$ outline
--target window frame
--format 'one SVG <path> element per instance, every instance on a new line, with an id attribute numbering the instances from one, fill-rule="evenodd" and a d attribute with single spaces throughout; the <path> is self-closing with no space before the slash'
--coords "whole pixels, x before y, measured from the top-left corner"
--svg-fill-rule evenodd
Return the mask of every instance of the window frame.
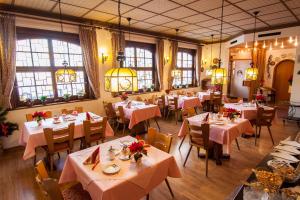
<path id="1" fill-rule="evenodd" d="M 57 103 L 66 101 L 63 98 L 58 96 L 58 85 L 55 78 L 55 71 L 59 69 L 63 69 L 63 66 L 55 66 L 54 59 L 54 53 L 52 45 L 52 40 L 57 40 L 66 42 L 81 46 L 80 45 L 79 38 L 78 34 L 69 33 L 65 33 L 53 31 L 35 29 L 22 27 L 17 27 L 17 40 L 34 39 L 47 39 L 48 45 L 48 50 L 50 66 L 34 66 L 33 61 L 33 56 L 32 61 L 33 66 L 16 66 L 16 72 L 49 72 L 51 73 L 53 93 L 53 98 L 47 98 L 48 103 Z M 75 67 L 69 66 L 67 67 L 76 71 L 82 71 L 84 75 L 84 81 L 85 95 L 79 99 L 78 95 L 72 95 L 69 100 L 72 101 L 72 100 L 95 99 L 94 95 L 89 84 L 88 79 L 84 65 L 81 67 Z M 11 103 L 13 108 L 23 107 L 28 106 L 26 102 L 20 100 L 20 97 L 18 89 L 17 78 L 15 78 L 14 86 L 12 94 Z M 33 99 L 33 105 L 38 105 L 43 103 L 38 99 Z M 30 51 L 31 55 L 36 52 Z M 38 85 L 34 85 L 35 88 Z"/>
<path id="2" fill-rule="evenodd" d="M 156 45 L 151 43 L 147 43 L 132 41 L 125 41 L 125 48 L 134 48 L 134 65 L 136 65 L 130 68 L 133 69 L 137 71 L 152 71 L 152 84 L 154 84 L 154 91 L 158 91 L 159 86 L 157 74 L 156 65 L 156 61 L 155 57 L 156 53 Z M 136 49 L 139 48 L 149 50 L 152 54 L 152 67 L 134 67 L 137 66 L 137 53 Z M 124 66 L 125 68 L 125 63 Z M 139 90 L 141 90 L 140 88 Z"/>
<path id="3" fill-rule="evenodd" d="M 195 76 L 196 68 L 195 61 L 196 51 L 195 49 L 179 48 L 178 47 L 177 55 L 176 66 L 176 70 L 180 70 L 181 72 L 181 78 L 180 76 L 181 81 L 179 82 L 181 82 L 181 86 L 184 86 L 182 85 L 183 77 L 183 71 L 187 71 L 192 70 L 192 83 L 187 85 L 189 86 L 187 87 L 194 87 L 196 84 L 196 74 Z M 191 68 L 183 67 L 179 67 L 177 66 L 178 58 L 178 54 L 179 52 L 183 53 L 187 53 L 192 55 L 192 66 Z M 181 64 L 183 63 L 183 59 L 181 57 Z"/>

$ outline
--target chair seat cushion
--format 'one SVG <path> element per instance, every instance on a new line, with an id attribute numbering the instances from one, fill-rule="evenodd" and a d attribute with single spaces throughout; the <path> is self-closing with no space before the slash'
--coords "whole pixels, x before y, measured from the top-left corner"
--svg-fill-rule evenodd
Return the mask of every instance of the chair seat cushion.
<path id="1" fill-rule="evenodd" d="M 91 198 L 89 194 L 86 190 L 85 191 L 80 183 L 79 183 L 67 189 L 63 191 L 62 192 L 62 193 L 64 200 L 91 200 Z"/>

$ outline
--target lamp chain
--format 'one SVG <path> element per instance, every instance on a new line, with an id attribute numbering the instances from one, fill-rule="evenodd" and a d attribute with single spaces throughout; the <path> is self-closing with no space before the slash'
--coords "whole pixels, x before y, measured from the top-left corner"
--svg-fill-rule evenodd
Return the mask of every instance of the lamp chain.
<path id="1" fill-rule="evenodd" d="M 218 66 L 220 69 L 221 65 L 221 52 L 222 42 L 221 44 L 222 40 L 223 26 L 223 20 L 224 6 L 224 0 L 222 0 L 222 5 L 221 18 L 221 22 L 220 37 L 220 42 L 219 57 L 219 66 Z"/>

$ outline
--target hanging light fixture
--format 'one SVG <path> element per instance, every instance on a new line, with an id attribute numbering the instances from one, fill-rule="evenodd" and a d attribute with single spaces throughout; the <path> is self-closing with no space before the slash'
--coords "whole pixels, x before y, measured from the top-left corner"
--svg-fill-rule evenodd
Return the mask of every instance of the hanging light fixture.
<path id="1" fill-rule="evenodd" d="M 62 69 L 58 69 L 55 73 L 56 82 L 59 83 L 68 84 L 66 83 L 71 83 L 76 81 L 76 71 L 72 69 L 68 68 L 68 63 L 65 59 L 62 64 L 65 67 Z M 64 33 L 63 26 L 62 17 L 61 4 L 61 0 L 58 0 L 59 9 L 60 17 L 61 32 Z"/>
<path id="2" fill-rule="evenodd" d="M 276 38 L 274 46 L 276 46 L 277 48 L 278 44 L 278 39 Z"/>
<path id="3" fill-rule="evenodd" d="M 171 72 L 171 76 L 175 78 L 175 79 L 180 78 L 181 78 L 181 70 L 175 68 L 175 70 L 174 68 Z M 176 39 L 178 34 L 179 29 L 175 29 L 176 33 Z M 176 61 L 176 65 L 177 67 L 177 63 Z M 173 54 L 172 56 L 174 56 Z"/>
<path id="4" fill-rule="evenodd" d="M 213 71 L 213 67 L 216 67 L 212 65 L 212 61 L 213 57 L 212 56 L 212 52 L 213 38 L 214 35 L 212 33 L 211 38 L 212 38 L 211 43 L 211 53 L 210 57 L 211 55 L 210 59 L 211 57 L 210 61 L 210 65 L 208 69 L 206 71 L 206 76 L 211 76 Z"/>
<path id="5" fill-rule="evenodd" d="M 296 35 L 295 40 L 294 46 L 297 47 L 298 45 L 298 39 Z"/>
<path id="6" fill-rule="evenodd" d="M 106 72 L 104 77 L 105 79 L 105 91 L 114 92 L 112 93 L 125 92 L 131 92 L 138 91 L 137 72 L 134 70 L 130 68 L 123 68 L 125 57 L 124 53 L 121 48 L 121 39 L 123 32 L 122 34 L 121 27 L 121 14 L 120 7 L 121 3 L 120 0 L 118 2 L 118 14 L 119 38 L 119 51 L 117 56 L 117 60 L 120 64 L 120 67 L 115 67 L 111 69 Z"/>
<path id="7" fill-rule="evenodd" d="M 255 42 L 256 26 L 256 22 L 257 16 L 259 12 L 257 11 L 254 12 L 255 19 L 254 26 L 253 43 L 252 60 L 250 64 L 250 68 L 246 69 L 245 75 L 245 79 L 248 80 L 257 80 L 258 75 L 258 71 L 257 67 L 254 66 L 254 60 L 253 60 L 255 48 L 256 48 L 255 46 Z M 265 47 L 265 43 L 264 41 L 264 45 Z"/>
<path id="8" fill-rule="evenodd" d="M 220 39 L 219 56 L 218 67 L 212 71 L 211 84 L 216 85 L 222 85 L 227 83 L 227 73 L 225 68 L 221 68 L 221 56 L 222 48 L 221 50 L 222 44 L 222 40 L 223 28 L 223 24 L 224 6 L 224 0 L 222 0 L 222 4 L 221 19 Z"/>
<path id="9" fill-rule="evenodd" d="M 290 36 L 288 42 L 291 43 L 293 42 L 293 38 L 294 37 Z"/>
<path id="10" fill-rule="evenodd" d="M 284 44 L 282 40 L 281 46 L 282 50 L 284 48 Z"/>
<path id="11" fill-rule="evenodd" d="M 273 50 L 272 45 L 272 43 L 270 43 L 270 45 L 269 50 L 272 51 Z"/>
<path id="12" fill-rule="evenodd" d="M 264 40 L 263 44 L 263 48 L 266 48 L 266 44 Z"/>

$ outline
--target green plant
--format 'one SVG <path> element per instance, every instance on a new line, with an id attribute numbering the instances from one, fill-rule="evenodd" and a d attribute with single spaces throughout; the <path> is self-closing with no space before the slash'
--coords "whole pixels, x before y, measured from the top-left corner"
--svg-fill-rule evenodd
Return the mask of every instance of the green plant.
<path id="1" fill-rule="evenodd" d="M 8 137 L 7 136 L 12 134 L 14 132 L 12 131 L 18 130 L 18 124 L 10 122 L 7 121 L 6 115 L 8 114 L 8 110 L 1 107 L 0 108 L 0 136 L 4 136 Z"/>
<path id="2" fill-rule="evenodd" d="M 40 99 L 42 102 L 43 103 L 45 103 L 47 99 L 47 96 L 41 96 Z"/>
<path id="3" fill-rule="evenodd" d="M 65 100 L 70 100 L 68 99 L 72 96 L 69 94 L 64 94 L 63 97 Z"/>

